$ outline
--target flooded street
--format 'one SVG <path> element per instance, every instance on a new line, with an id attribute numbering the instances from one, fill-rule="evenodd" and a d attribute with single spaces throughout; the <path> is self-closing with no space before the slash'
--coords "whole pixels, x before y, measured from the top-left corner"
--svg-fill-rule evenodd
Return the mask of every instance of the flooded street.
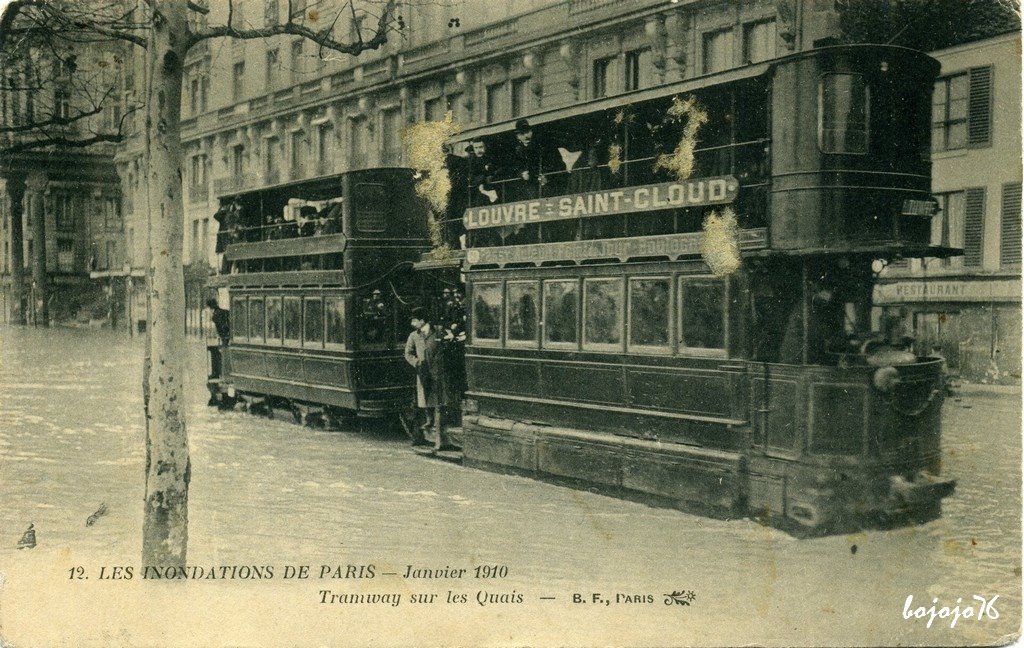
<path id="1" fill-rule="evenodd" d="M 515 477 L 493 474 L 413 455 L 404 439 L 376 432 L 326 432 L 237 412 L 222 413 L 207 408 L 202 343 L 191 339 L 188 414 L 193 473 L 190 498 L 189 559 L 194 566 L 273 566 L 273 580 L 197 580 L 175 583 L 144 581 L 140 576 L 144 443 L 141 397 L 142 340 L 107 331 L 0 328 L 0 598 L 0 637 L 17 645 L 71 645 L 437 645 L 458 629 L 461 644 L 537 645 L 559 635 L 561 644 L 953 644 L 993 642 L 1017 629 L 1020 617 L 1020 394 L 971 391 L 944 410 L 944 469 L 958 484 L 940 519 L 920 527 L 801 541 L 748 520 L 717 521 Z M 917 605 L 970 605 L 974 596 L 995 597 L 999 618 L 963 619 L 951 630 L 949 619 L 903 619 L 907 596 Z M 321 601 L 322 592 L 396 592 L 405 596 L 395 608 L 330 605 Z M 401 578 L 408 566 L 467 569 L 467 578 L 420 581 Z M 374 565 L 374 579 L 319 579 L 322 566 Z M 652 595 L 653 602 L 594 603 L 594 593 Z M 131 582 L 99 581 L 99 568 L 134 566 Z M 20 552 L 15 544 L 31 522 L 37 531 L 38 547 Z M 664 604 L 666 593 L 692 590 L 697 598 L 688 606 Z M 282 579 L 285 565 L 310 565 L 308 581 Z M 507 566 L 506 577 L 474 579 L 475 566 Z M 522 604 L 477 602 L 478 592 L 522 597 Z M 437 593 L 437 602 L 413 604 L 411 593 Z M 103 504 L 107 511 L 90 527 L 85 520 Z M 465 604 L 444 602 L 451 593 L 468 595 Z M 90 579 L 72 579 L 74 566 L 83 566 Z"/>

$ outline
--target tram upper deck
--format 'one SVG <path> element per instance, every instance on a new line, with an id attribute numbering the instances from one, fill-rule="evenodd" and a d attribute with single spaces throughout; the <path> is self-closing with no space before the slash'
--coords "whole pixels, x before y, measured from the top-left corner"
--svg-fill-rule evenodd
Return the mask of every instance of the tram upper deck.
<path id="1" fill-rule="evenodd" d="M 553 259 L 543 244 L 604 239 L 632 239 L 699 232 L 709 213 L 731 207 L 743 236 L 740 247 L 792 254 L 871 252 L 880 257 L 944 256 L 956 252 L 928 245 L 936 204 L 930 195 L 929 127 L 931 94 L 939 63 L 921 52 L 892 46 L 854 45 L 817 48 L 770 62 L 530 116 L 529 124 L 500 124 L 468 132 L 466 155 L 448 156 L 455 190 L 446 222 L 452 243 L 465 232 L 469 249 L 532 245 L 537 263 Z M 493 261 L 495 254 L 476 255 Z"/>

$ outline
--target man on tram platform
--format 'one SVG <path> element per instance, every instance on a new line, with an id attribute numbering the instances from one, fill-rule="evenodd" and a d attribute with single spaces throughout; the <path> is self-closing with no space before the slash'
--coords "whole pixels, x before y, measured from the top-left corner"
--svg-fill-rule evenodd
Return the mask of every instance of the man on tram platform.
<path id="1" fill-rule="evenodd" d="M 423 412 L 424 423 L 412 426 L 413 446 L 428 446 L 427 434 L 432 427 L 437 438 L 433 449 L 443 451 L 456 449 L 447 438 L 442 413 L 444 392 L 443 359 L 438 332 L 431 323 L 425 308 L 413 308 L 411 315 L 410 324 L 413 330 L 407 339 L 404 352 L 405 361 L 416 370 L 416 407 Z"/>

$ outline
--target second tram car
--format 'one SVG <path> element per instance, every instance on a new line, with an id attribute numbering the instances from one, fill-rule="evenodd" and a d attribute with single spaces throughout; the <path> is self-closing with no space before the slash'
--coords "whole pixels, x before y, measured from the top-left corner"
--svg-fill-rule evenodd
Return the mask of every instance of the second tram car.
<path id="1" fill-rule="evenodd" d="M 410 306 L 407 298 L 420 293 L 410 267 L 429 247 L 426 204 L 415 194 L 412 173 L 409 169 L 373 169 L 223 196 L 217 216 L 222 225 L 218 246 L 225 253 L 223 271 L 210 285 L 227 288 L 230 303 L 231 335 L 223 375 L 211 388 L 227 406 L 237 399 L 264 400 L 292 408 L 298 416 L 314 410 L 337 416 L 383 417 L 409 406 L 414 382 L 402 356 Z"/>

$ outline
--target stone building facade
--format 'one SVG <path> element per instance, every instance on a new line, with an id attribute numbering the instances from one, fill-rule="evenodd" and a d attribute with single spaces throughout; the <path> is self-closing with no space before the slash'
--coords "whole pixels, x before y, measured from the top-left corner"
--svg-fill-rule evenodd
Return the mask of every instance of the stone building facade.
<path id="1" fill-rule="evenodd" d="M 125 288 L 110 277 L 123 272 L 124 248 L 120 182 L 114 164 L 115 145 L 106 143 L 84 148 L 38 148 L 0 154 L 0 322 L 42 324 L 65 321 L 117 320 Z M 0 152 L 43 135 L 57 134 L 57 127 L 49 126 L 22 133 L 15 129 L 50 121 L 55 117 L 73 118 L 83 112 L 90 116 L 60 127 L 60 134 L 71 140 L 88 137 L 92 133 L 116 130 L 122 107 L 119 45 L 97 44 L 77 47 L 68 59 L 77 63 L 59 74 L 86 76 L 111 91 L 98 111 L 94 96 L 87 96 L 82 86 L 60 78 L 48 79 L 41 90 L 25 90 L 34 84 L 24 81 L 33 69 L 0 71 L 0 125 L 6 127 L 0 135 Z M 37 61 L 34 68 L 49 71 L 50 63 Z"/>
<path id="2" fill-rule="evenodd" d="M 933 96 L 932 136 L 933 194 L 938 199 L 940 212 L 932 220 L 932 243 L 964 249 L 963 257 L 918 259 L 896 263 L 885 269 L 875 295 L 876 304 L 903 314 L 918 340 L 921 352 L 939 346 L 953 370 L 970 380 L 992 382 L 1019 382 L 1021 366 L 1021 34 L 1011 33 L 930 53 L 943 65 Z"/>

